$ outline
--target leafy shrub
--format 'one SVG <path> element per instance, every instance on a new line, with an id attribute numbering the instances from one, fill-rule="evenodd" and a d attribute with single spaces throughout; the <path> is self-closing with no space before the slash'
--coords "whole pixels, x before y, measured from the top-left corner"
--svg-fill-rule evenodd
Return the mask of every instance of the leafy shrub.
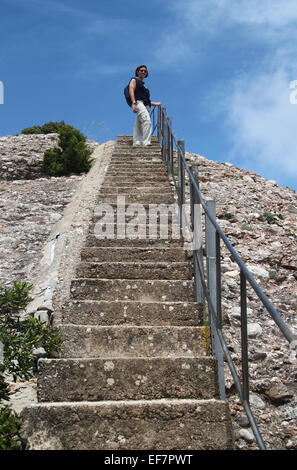
<path id="1" fill-rule="evenodd" d="M 269 223 L 273 223 L 275 221 L 275 217 L 274 214 L 268 211 L 264 212 L 259 218 L 259 220 L 265 222 L 263 221 L 267 221 Z"/>
<path id="2" fill-rule="evenodd" d="M 19 438 L 19 434 L 20 420 L 16 413 L 8 406 L 4 406 L 4 407 L 0 409 L 0 450 L 20 450 L 21 444 Z"/>
<path id="3" fill-rule="evenodd" d="M 41 126 L 35 126 L 26 128 L 22 130 L 22 134 L 27 134 L 25 135 L 34 134 L 41 134 L 58 133 L 60 129 L 64 126 L 65 126 L 65 122 L 64 121 L 56 122 L 51 121 Z"/>
<path id="4" fill-rule="evenodd" d="M 92 160 L 91 155 L 92 151 L 88 149 L 86 145 L 86 137 L 78 130 L 69 125 L 64 125 L 59 131 L 59 147 L 55 147 L 52 149 L 48 150 L 44 153 L 43 166 L 43 173 L 47 176 L 67 176 L 72 173 L 79 174 L 83 172 L 88 172 L 91 167 Z"/>
<path id="5" fill-rule="evenodd" d="M 23 129 L 22 132 L 22 134 L 28 135 L 29 134 L 40 134 L 42 133 L 41 128 L 41 126 L 34 126 L 32 127 Z"/>
<path id="6" fill-rule="evenodd" d="M 222 214 L 218 216 L 219 219 L 226 220 L 230 220 L 234 218 L 234 214 L 230 213 L 227 212 L 227 213 Z"/>
<path id="7" fill-rule="evenodd" d="M 90 158 L 92 151 L 87 148 L 86 143 L 86 138 L 81 132 L 70 125 L 65 124 L 64 120 L 59 122 L 48 122 L 41 126 L 35 126 L 23 129 L 22 134 L 38 134 L 59 133 L 59 146 L 44 152 L 42 169 L 45 176 L 67 176 L 72 173 L 77 174 L 84 172 L 88 172 L 91 167 L 92 159 Z"/>
<path id="8" fill-rule="evenodd" d="M 293 206 L 289 205 L 291 206 L 288 206 L 288 208 L 289 212 L 296 214 L 297 214 L 297 209 Z"/>
<path id="9" fill-rule="evenodd" d="M 29 293 L 33 286 L 23 282 L 14 282 L 12 287 L 4 289 L 0 286 L 0 400 L 9 400 L 9 387 L 5 380 L 5 374 L 11 374 L 15 382 L 19 378 L 23 378 L 27 380 L 33 376 L 36 359 L 34 352 L 34 348 L 44 348 L 46 356 L 50 357 L 59 349 L 61 342 L 61 336 L 58 330 L 53 328 L 49 325 L 44 323 L 40 320 L 31 316 L 25 319 L 20 319 L 20 310 L 24 309 L 30 300 Z M 10 450 L 16 448 L 18 441 L 17 437 L 19 421 L 15 414 L 8 405 L 0 408 L 0 449 L 5 449 Z"/>
<path id="10" fill-rule="evenodd" d="M 241 224 L 241 230 L 251 231 L 255 231 L 255 228 L 254 227 L 247 224 L 243 224 L 242 226 Z"/>

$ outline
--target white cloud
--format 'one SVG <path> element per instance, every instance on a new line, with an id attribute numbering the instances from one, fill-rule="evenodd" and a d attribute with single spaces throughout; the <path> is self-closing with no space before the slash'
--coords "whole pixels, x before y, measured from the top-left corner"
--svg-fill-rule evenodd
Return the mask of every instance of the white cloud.
<path id="1" fill-rule="evenodd" d="M 178 65 L 186 61 L 188 62 L 194 59 L 197 55 L 194 50 L 191 42 L 186 34 L 182 31 L 175 30 L 177 31 L 168 31 L 163 33 L 162 37 L 157 40 L 154 48 L 155 52 L 155 59 L 158 63 L 158 67 L 161 69 L 170 65 Z"/>
<path id="2" fill-rule="evenodd" d="M 121 65 L 109 63 L 105 63 L 100 59 L 97 60 L 86 57 L 82 63 L 79 70 L 72 76 L 77 79 L 82 79 L 95 80 L 101 77 L 109 77 L 113 76 L 115 77 L 120 75 L 124 75 L 128 73 L 132 67 L 129 68 L 129 65 Z"/>
<path id="3" fill-rule="evenodd" d="M 246 61 L 236 62 L 236 58 L 228 54 L 228 42 L 221 48 L 222 60 L 234 66 L 229 68 L 229 74 L 210 90 L 207 97 L 207 105 L 204 109 L 225 124 L 226 134 L 231 145 L 229 158 L 233 163 L 260 173 L 266 177 L 276 179 L 280 177 L 297 179 L 297 105 L 290 103 L 290 82 L 297 79 L 297 53 L 295 45 L 297 37 L 297 0 L 186 0 L 182 2 L 176 0 L 169 7 L 176 17 L 176 23 L 185 40 L 193 47 L 195 41 L 204 42 L 208 54 L 211 55 L 214 44 L 224 44 L 225 35 L 230 38 L 233 32 L 240 46 L 243 58 L 246 49 Z M 211 111 L 211 105 L 217 109 Z M 217 64 L 213 64 L 214 71 Z"/>
<path id="4" fill-rule="evenodd" d="M 89 34 L 101 36 L 113 36 L 113 37 L 117 34 L 121 34 L 125 33 L 130 30 L 134 23 L 130 20 L 115 18 L 103 17 L 94 19 L 84 26 L 83 29 L 84 32 Z"/>
<path id="5" fill-rule="evenodd" d="M 296 0 L 201 0 L 197 2 L 197 0 L 185 0 L 181 3 L 179 0 L 175 0 L 171 5 L 171 9 L 182 19 L 186 20 L 193 27 L 198 30 L 211 30 L 215 27 L 217 32 L 217 27 L 224 28 L 233 24 L 244 24 L 253 26 L 258 25 L 274 28 L 279 28 L 289 25 L 297 20 Z"/>
<path id="6" fill-rule="evenodd" d="M 254 171 L 259 172 L 266 177 L 275 179 L 280 176 L 288 175 L 297 177 L 297 138 L 296 134 L 297 106 L 290 103 L 290 95 L 292 91 L 289 87 L 290 79 L 283 69 L 278 69 L 272 74 L 265 74 L 254 77 L 242 77 L 234 82 L 234 88 L 226 103 L 228 111 L 227 124 L 232 145 L 232 151 L 230 155 L 231 161 L 240 161 L 241 165 Z"/>
<path id="7" fill-rule="evenodd" d="M 240 34 L 243 48 L 248 44 L 265 46 L 269 48 L 279 48 L 282 44 L 286 47 L 296 43 L 297 37 L 297 7 L 296 0 L 183 0 L 174 0 L 166 6 L 171 15 L 168 20 L 168 24 L 158 38 L 158 48 L 156 55 L 157 61 L 178 65 L 179 61 L 188 61 L 194 58 L 199 60 L 200 56 L 207 48 L 207 44 L 214 39 L 223 40 L 225 32 Z"/>

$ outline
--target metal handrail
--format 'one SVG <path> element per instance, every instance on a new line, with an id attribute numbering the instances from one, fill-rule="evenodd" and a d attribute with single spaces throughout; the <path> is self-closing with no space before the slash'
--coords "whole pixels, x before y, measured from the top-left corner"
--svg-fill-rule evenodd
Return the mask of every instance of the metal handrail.
<path id="1" fill-rule="evenodd" d="M 152 133 L 153 135 L 158 125 L 158 120 L 155 119 L 155 111 L 154 113 L 156 106 L 153 106 L 150 112 L 150 116 L 152 121 Z"/>
<path id="2" fill-rule="evenodd" d="M 177 141 L 173 133 L 171 119 L 166 116 L 166 108 L 158 107 L 157 124 L 153 126 L 157 131 L 158 139 L 162 147 L 162 160 L 167 167 L 167 171 L 172 177 L 177 193 L 180 212 L 180 223 L 182 228 L 186 222 L 189 227 L 183 208 L 185 201 L 185 170 L 188 174 L 190 187 L 191 209 L 192 226 L 194 230 L 196 225 L 195 212 L 193 208 L 195 204 L 199 204 L 203 208 L 207 221 L 214 229 L 215 259 L 215 283 L 211 284 L 207 278 L 207 284 L 204 278 L 203 262 L 197 250 L 193 250 L 195 286 L 199 285 L 207 301 L 211 320 L 211 328 L 217 339 L 214 343 L 215 353 L 218 360 L 218 372 L 221 397 L 225 399 L 224 377 L 222 357 L 224 356 L 229 367 L 237 391 L 260 449 L 266 450 L 265 444 L 255 421 L 249 402 L 248 342 L 247 327 L 247 306 L 246 283 L 248 282 L 289 343 L 291 349 L 297 350 L 297 337 L 280 315 L 259 286 L 217 222 L 214 211 L 210 209 L 210 204 L 205 202 L 199 188 L 199 179 L 193 173 L 187 163 L 185 157 L 184 141 Z M 222 332 L 220 281 L 221 277 L 220 262 L 220 240 L 222 240 L 240 269 L 241 328 L 242 385 L 235 367 Z M 175 143 L 178 174 L 176 179 L 174 172 L 174 163 L 173 144 Z M 196 302 L 203 301 L 201 295 L 196 288 Z M 155 107 L 152 111 L 153 120 L 155 124 Z M 218 350 L 218 344 L 222 350 Z"/>

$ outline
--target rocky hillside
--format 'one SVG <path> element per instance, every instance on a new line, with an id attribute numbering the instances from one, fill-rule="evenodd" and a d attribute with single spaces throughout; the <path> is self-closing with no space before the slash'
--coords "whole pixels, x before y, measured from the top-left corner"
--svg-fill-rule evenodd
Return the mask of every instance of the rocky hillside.
<path id="1" fill-rule="evenodd" d="M 59 138 L 58 134 L 28 135 L 21 135 L 17 136 L 6 136 L 0 138 L 0 178 L 11 181 L 12 180 L 29 180 L 39 178 L 42 176 L 41 167 L 44 151 L 58 145 Z"/>
<path id="2" fill-rule="evenodd" d="M 30 282 L 35 277 L 42 248 L 54 225 L 62 216 L 65 206 L 70 202 L 83 175 L 74 175 L 69 177 L 47 178 L 42 178 L 42 161 L 44 151 L 58 145 L 59 134 L 47 134 L 35 135 L 25 135 L 0 137 L 0 273 L 0 283 L 5 287 L 15 279 L 21 279 Z M 97 145 L 92 141 L 87 142 L 92 149 Z"/>
<path id="3" fill-rule="evenodd" d="M 219 224 L 256 279 L 279 312 L 297 334 L 297 193 L 287 188 L 281 188 L 273 181 L 268 181 L 256 174 L 230 165 L 214 162 L 198 155 L 187 154 L 188 163 L 198 163 L 201 183 L 201 191 L 205 199 L 215 199 Z M 15 279 L 32 281 L 37 273 L 42 248 L 56 223 L 63 215 L 64 209 L 74 196 L 79 183 L 85 175 L 47 179 L 41 177 L 40 171 L 43 151 L 57 144 L 57 134 L 44 135 L 5 137 L 0 138 L 0 283 L 7 286 Z M 248 290 L 248 304 L 251 405 L 268 449 L 297 449 L 297 431 L 296 427 L 297 409 L 297 368 L 296 359 L 278 329 L 253 292 Z M 222 294 L 225 335 L 235 364 L 240 368 L 239 270 L 226 249 L 222 248 Z M 236 437 L 236 449 L 257 449 L 254 438 L 238 400 L 232 379 L 226 367 L 227 394 L 234 420 L 234 429 Z M 26 384 L 17 384 L 14 389 L 17 404 L 20 399 L 22 407 L 26 399 Z M 30 400 L 34 399 L 34 380 L 32 392 L 28 395 Z"/>
<path id="4" fill-rule="evenodd" d="M 216 202 L 216 212 L 218 221 L 225 234 L 269 299 L 297 335 L 297 193 L 291 189 L 279 187 L 274 180 L 268 181 L 256 174 L 234 166 L 215 162 L 194 154 L 187 154 L 189 164 L 199 164 L 200 188 L 205 200 L 213 198 Z M 297 366 L 296 355 L 288 349 L 288 344 L 252 289 L 248 288 L 248 318 L 250 385 L 251 391 L 250 403 L 265 442 L 270 449 L 297 449 Z M 224 323 L 224 333 L 235 363 L 240 371 L 240 303 L 239 269 L 223 243 L 222 250 L 222 304 Z M 234 417 L 234 429 L 238 437 L 237 444 L 238 448 L 255 448 L 252 434 L 242 409 L 237 402 L 233 380 L 226 366 L 227 394 Z"/>

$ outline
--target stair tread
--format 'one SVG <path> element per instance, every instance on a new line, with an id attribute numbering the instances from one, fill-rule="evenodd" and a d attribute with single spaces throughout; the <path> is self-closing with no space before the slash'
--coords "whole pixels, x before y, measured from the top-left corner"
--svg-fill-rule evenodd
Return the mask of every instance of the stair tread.
<path id="1" fill-rule="evenodd" d="M 203 406 L 207 406 L 211 403 L 217 403 L 221 404 L 225 406 L 225 401 L 214 398 L 206 399 L 185 399 L 165 398 L 160 399 L 144 400 L 104 400 L 96 402 L 83 401 L 71 402 L 44 402 L 36 403 L 32 404 L 27 407 L 28 409 L 42 407 L 42 408 L 55 407 L 69 406 L 70 407 L 82 407 L 86 406 L 93 407 L 103 407 L 113 405 L 117 407 L 124 405 L 128 406 L 139 405 L 149 406 L 150 404 L 155 405 L 160 405 L 173 404 L 179 406 L 185 404 L 200 404 Z"/>
<path id="2" fill-rule="evenodd" d="M 64 401 L 64 398 L 70 401 L 80 401 L 86 399 L 91 401 L 104 400 L 138 399 L 177 398 L 205 398 L 218 397 L 216 374 L 216 361 L 211 358 L 198 355 L 192 358 L 181 356 L 168 358 L 163 356 L 142 358 L 136 357 L 105 357 L 85 359 L 78 358 L 42 360 L 39 364 L 38 397 L 40 401 Z"/>

